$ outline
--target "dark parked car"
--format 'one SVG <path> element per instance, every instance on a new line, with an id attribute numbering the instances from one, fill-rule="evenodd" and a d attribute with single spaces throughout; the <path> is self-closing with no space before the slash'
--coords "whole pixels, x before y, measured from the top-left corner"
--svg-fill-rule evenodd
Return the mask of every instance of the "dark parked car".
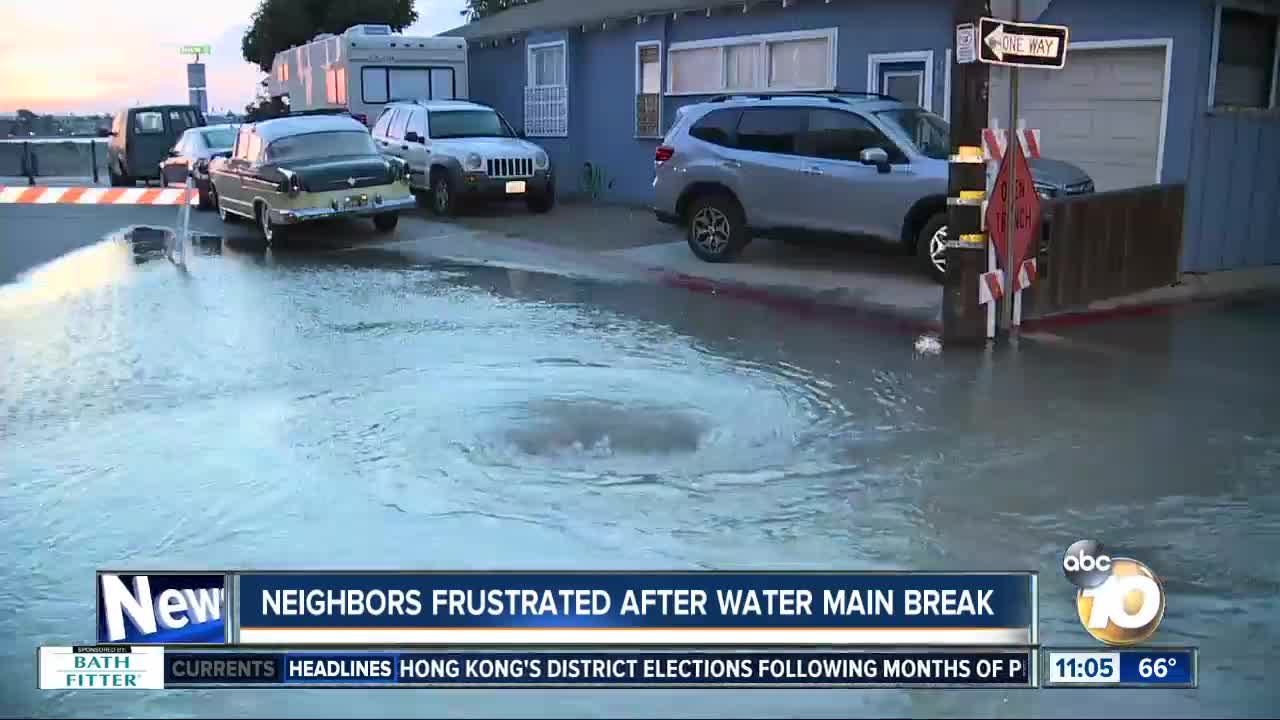
<path id="1" fill-rule="evenodd" d="M 281 242 L 297 225 L 323 219 L 346 217 L 369 217 L 378 231 L 389 232 L 396 227 L 400 210 L 412 208 L 417 204 L 409 189 L 408 164 L 397 158 L 383 158 L 364 124 L 344 114 L 302 114 L 240 125 L 231 157 L 218 156 L 209 162 L 213 203 L 225 223 L 241 217 L 257 223 L 267 243 Z"/>
<path id="2" fill-rule="evenodd" d="M 167 157 L 160 165 L 161 181 L 163 185 L 184 184 L 189 174 L 199 197 L 199 208 L 204 209 L 212 208 L 208 170 L 209 161 L 219 155 L 229 156 L 234 146 L 238 125 L 222 124 L 187 129 L 169 152 Z"/>
<path id="3" fill-rule="evenodd" d="M 129 108 L 118 112 L 113 121 L 108 148 L 107 167 L 112 186 L 134 185 L 137 180 L 160 180 L 160 164 L 181 135 L 189 128 L 206 126 L 206 120 L 198 108 L 191 105 L 160 105 Z"/>

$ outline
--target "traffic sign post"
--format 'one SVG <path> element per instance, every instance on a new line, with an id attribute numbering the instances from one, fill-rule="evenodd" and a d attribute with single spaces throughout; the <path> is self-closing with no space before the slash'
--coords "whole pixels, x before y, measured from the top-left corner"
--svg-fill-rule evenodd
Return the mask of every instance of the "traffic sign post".
<path id="1" fill-rule="evenodd" d="M 1021 302 L 1020 267 L 1039 221 L 1039 199 L 1034 189 L 1023 147 L 1023 138 L 1012 130 L 1019 124 L 1019 68 L 1060 69 L 1064 68 L 1070 30 L 1064 26 L 1025 23 L 1019 22 L 1021 2 L 1013 0 L 1013 20 L 984 17 L 979 20 L 977 31 L 978 61 L 990 65 L 1000 65 L 1009 67 L 1009 137 L 986 217 L 988 228 L 1003 265 L 1006 292 L 1003 315 L 1008 330 L 1021 324 Z M 1038 146 L 1038 138 L 1027 137 L 1027 143 Z"/>

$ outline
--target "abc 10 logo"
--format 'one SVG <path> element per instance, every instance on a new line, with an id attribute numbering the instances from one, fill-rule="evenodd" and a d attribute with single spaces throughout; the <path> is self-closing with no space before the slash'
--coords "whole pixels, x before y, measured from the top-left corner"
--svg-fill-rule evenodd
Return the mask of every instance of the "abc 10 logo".
<path id="1" fill-rule="evenodd" d="M 1079 540 L 1069 547 L 1063 557 L 1062 568 L 1067 580 L 1077 587 L 1076 607 L 1081 623 L 1092 636 L 1108 645 L 1125 646 L 1137 644 L 1149 638 L 1159 626 L 1165 612 L 1165 597 L 1160 580 L 1146 565 L 1134 559 L 1108 556 L 1099 542 L 1092 540 Z"/>

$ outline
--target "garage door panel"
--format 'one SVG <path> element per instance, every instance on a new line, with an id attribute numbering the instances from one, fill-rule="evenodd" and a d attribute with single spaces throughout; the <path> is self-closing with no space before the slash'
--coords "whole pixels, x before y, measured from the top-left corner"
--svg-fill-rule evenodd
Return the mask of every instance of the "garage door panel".
<path id="1" fill-rule="evenodd" d="M 1120 49 L 1070 51 L 1064 71 L 1027 73 L 1028 81 L 1020 84 L 1021 114 L 1028 126 L 1042 130 L 1042 145 L 1046 156 L 1074 163 L 1090 174 L 1099 190 L 1111 190 L 1154 183 L 1158 159 L 1164 64 L 1164 48 Z"/>

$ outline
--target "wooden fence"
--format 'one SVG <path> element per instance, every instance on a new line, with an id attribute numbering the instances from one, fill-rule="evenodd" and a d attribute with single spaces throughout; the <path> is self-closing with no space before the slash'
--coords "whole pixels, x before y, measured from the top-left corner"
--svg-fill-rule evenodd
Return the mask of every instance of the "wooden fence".
<path id="1" fill-rule="evenodd" d="M 1162 184 L 1065 198 L 1043 203 L 1043 242 L 1038 258 L 1038 278 L 1033 288 L 1029 314 L 1038 316 L 1084 306 L 1091 302 L 1117 297 L 1175 283 L 1179 275 L 1182 241 L 1185 186 L 1181 184 Z"/>

